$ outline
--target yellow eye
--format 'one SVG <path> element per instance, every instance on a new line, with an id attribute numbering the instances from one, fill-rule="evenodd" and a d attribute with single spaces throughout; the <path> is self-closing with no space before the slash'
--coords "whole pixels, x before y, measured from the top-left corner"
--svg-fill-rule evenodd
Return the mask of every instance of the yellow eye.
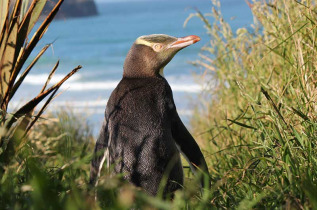
<path id="1" fill-rule="evenodd" d="M 159 44 L 155 44 L 154 43 L 153 48 L 156 52 L 160 51 L 163 47 L 163 45 Z"/>

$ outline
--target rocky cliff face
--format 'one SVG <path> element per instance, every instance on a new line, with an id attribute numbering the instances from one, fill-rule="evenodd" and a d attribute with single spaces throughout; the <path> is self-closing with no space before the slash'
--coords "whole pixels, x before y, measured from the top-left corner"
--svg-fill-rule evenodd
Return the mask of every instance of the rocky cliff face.
<path id="1" fill-rule="evenodd" d="M 64 0 L 59 12 L 57 14 L 55 18 L 56 19 L 62 19 L 67 18 L 80 17 L 93 16 L 98 14 L 96 5 L 94 1 L 95 0 Z M 49 0 L 51 1 L 47 1 L 43 14 L 47 16 L 49 10 L 53 8 L 58 1 L 59 0 Z"/>

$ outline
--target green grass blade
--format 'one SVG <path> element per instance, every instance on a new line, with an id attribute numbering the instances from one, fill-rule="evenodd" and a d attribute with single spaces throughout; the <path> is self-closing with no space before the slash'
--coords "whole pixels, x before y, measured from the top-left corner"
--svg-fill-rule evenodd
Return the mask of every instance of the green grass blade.
<path id="1" fill-rule="evenodd" d="M 303 113 L 299 110 L 296 109 L 292 107 L 291 108 L 294 112 L 296 114 L 302 118 L 303 119 L 307 121 L 309 121 L 310 120 L 308 116 Z"/>
<path id="2" fill-rule="evenodd" d="M 57 62 L 51 71 L 43 87 L 42 88 L 41 92 L 45 92 L 44 91 L 49 83 L 51 79 L 55 73 L 59 65 L 59 61 L 57 61 Z"/>
<path id="3" fill-rule="evenodd" d="M 276 105 L 266 90 L 262 87 L 261 86 L 261 91 L 265 96 L 266 98 L 272 106 L 280 118 L 284 123 L 286 126 L 287 124 L 284 118 L 280 112 Z"/>
<path id="4" fill-rule="evenodd" d="M 316 183 L 311 181 L 311 180 L 307 178 L 304 182 L 303 184 L 303 188 L 305 193 L 310 201 L 312 205 L 312 209 L 317 209 L 317 187 Z"/>
<path id="5" fill-rule="evenodd" d="M 256 128 L 242 123 L 234 120 L 228 119 L 227 120 L 242 127 L 244 127 L 249 129 L 258 130 Z"/>
<path id="6" fill-rule="evenodd" d="M 305 147 L 305 146 L 302 138 L 295 128 L 292 128 L 292 130 L 295 136 L 295 139 L 297 142 L 301 147 L 303 150 Z"/>

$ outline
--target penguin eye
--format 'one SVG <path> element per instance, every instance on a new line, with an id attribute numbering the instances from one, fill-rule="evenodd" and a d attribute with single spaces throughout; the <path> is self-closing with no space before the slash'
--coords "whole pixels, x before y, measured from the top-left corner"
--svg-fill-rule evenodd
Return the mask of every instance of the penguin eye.
<path id="1" fill-rule="evenodd" d="M 154 44 L 153 47 L 154 51 L 159 52 L 163 47 L 163 45 L 159 44 Z"/>

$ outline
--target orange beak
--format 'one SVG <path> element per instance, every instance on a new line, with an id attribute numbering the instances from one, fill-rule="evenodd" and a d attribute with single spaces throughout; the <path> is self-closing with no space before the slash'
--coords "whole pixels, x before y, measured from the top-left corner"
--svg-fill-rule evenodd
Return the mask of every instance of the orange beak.
<path id="1" fill-rule="evenodd" d="M 191 35 L 189 36 L 184 37 L 180 38 L 179 38 L 174 42 L 171 44 L 170 44 L 168 48 L 184 48 L 197 42 L 201 40 L 200 37 L 199 37 L 195 35 Z"/>

